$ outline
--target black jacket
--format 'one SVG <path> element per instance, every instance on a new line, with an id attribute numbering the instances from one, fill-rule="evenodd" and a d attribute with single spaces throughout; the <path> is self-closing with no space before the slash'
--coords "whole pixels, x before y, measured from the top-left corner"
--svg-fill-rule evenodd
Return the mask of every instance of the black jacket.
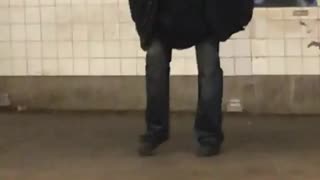
<path id="1" fill-rule="evenodd" d="M 219 41 L 224 41 L 230 38 L 231 35 L 244 29 L 251 19 L 254 5 L 254 0 L 203 0 L 205 3 L 205 15 L 209 28 Z M 158 11 L 158 4 L 160 0 L 129 0 L 130 9 L 132 18 L 135 23 L 137 31 L 139 35 L 142 49 L 147 50 L 151 42 L 154 30 L 154 26 L 156 22 L 156 18 Z"/>

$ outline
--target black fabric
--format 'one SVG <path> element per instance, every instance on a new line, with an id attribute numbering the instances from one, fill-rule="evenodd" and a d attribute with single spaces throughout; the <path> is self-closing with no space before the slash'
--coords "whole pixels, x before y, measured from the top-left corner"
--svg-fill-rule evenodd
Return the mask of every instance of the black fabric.
<path id="1" fill-rule="evenodd" d="M 244 29 L 244 27 L 248 24 L 252 17 L 254 4 L 253 0 L 198 0 L 203 2 L 206 7 L 204 11 L 205 16 L 205 20 L 209 28 L 210 34 L 214 34 L 216 38 L 220 41 L 225 41 L 233 34 Z M 147 50 L 149 47 L 155 32 L 155 28 L 156 18 L 159 12 L 159 7 L 158 7 L 160 0 L 129 0 L 131 12 L 132 17 L 136 25 L 136 28 L 140 37 L 141 44 L 142 50 Z"/>
<path id="2" fill-rule="evenodd" d="M 159 12 L 157 16 L 156 27 L 156 33 L 160 39 L 164 40 L 170 47 L 175 48 L 187 48 L 192 46 L 198 43 L 209 35 L 208 27 L 206 25 L 204 9 L 205 11 L 204 1 L 198 0 L 161 0 L 159 3 Z"/>
<path id="3" fill-rule="evenodd" d="M 149 47 L 153 36 L 154 29 L 154 25 L 156 20 L 156 16 L 158 12 L 158 0 L 129 0 L 130 12 L 131 10 L 131 16 L 136 25 L 136 29 L 140 38 L 140 41 L 141 47 L 144 51 L 145 50 Z"/>

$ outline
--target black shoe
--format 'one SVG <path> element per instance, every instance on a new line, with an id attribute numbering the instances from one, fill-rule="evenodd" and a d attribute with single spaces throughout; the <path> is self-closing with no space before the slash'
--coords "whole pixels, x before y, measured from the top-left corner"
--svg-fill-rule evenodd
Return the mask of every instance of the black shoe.
<path id="1" fill-rule="evenodd" d="M 163 143 L 168 140 L 168 137 L 166 136 L 159 137 L 155 138 L 148 135 L 142 135 L 140 138 L 140 146 L 138 150 L 139 155 L 143 157 L 152 156 L 154 155 L 154 151 Z"/>
<path id="2" fill-rule="evenodd" d="M 214 146 L 210 146 L 200 145 L 197 151 L 197 156 L 202 157 L 210 157 L 215 156 L 220 154 L 221 147 L 219 146 L 221 145 Z"/>
<path id="3" fill-rule="evenodd" d="M 142 142 L 140 145 L 138 152 L 141 157 L 145 157 L 152 156 L 154 155 L 154 151 L 158 148 L 160 144 L 156 144 L 147 142 Z"/>

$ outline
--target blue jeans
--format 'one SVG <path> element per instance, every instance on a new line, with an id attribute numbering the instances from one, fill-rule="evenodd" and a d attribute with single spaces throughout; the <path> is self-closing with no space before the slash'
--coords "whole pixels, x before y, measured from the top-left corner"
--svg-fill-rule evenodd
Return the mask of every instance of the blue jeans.
<path id="1" fill-rule="evenodd" d="M 196 45 L 196 54 L 199 74 L 198 77 L 198 101 L 196 118 L 194 127 L 198 142 L 202 145 L 219 145 L 223 142 L 222 119 L 222 112 L 221 108 L 223 91 L 223 72 L 220 66 L 219 51 L 219 42 L 215 41 L 211 38 L 209 38 Z M 172 54 L 172 49 L 168 47 L 160 39 L 154 39 L 150 47 L 147 52 L 146 61 L 146 87 L 147 97 L 146 118 L 147 130 L 146 135 L 155 142 L 159 141 L 160 143 L 168 138 L 169 134 L 169 114 L 170 110 L 169 93 L 170 65 Z"/>

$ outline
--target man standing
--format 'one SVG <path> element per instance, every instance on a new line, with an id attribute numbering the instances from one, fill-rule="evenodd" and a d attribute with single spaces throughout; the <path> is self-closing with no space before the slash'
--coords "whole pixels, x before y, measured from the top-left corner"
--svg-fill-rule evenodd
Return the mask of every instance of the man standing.
<path id="1" fill-rule="evenodd" d="M 233 33 L 243 30 L 243 27 L 248 24 L 252 16 L 253 4 L 253 0 L 231 0 L 227 1 L 223 0 L 129 0 L 132 17 L 136 25 L 136 29 L 140 37 L 141 45 L 142 49 L 147 51 L 146 60 L 146 88 L 147 96 L 146 119 L 146 132 L 141 138 L 141 145 L 138 152 L 142 156 L 148 156 L 152 155 L 155 149 L 169 138 L 169 87 L 170 65 L 172 49 L 183 49 L 195 46 L 199 74 L 198 79 L 198 103 L 195 127 L 196 136 L 200 146 L 197 152 L 198 156 L 212 156 L 218 154 L 224 138 L 222 128 L 222 115 L 221 108 L 223 88 L 223 73 L 220 66 L 219 53 L 219 42 L 227 40 Z"/>

